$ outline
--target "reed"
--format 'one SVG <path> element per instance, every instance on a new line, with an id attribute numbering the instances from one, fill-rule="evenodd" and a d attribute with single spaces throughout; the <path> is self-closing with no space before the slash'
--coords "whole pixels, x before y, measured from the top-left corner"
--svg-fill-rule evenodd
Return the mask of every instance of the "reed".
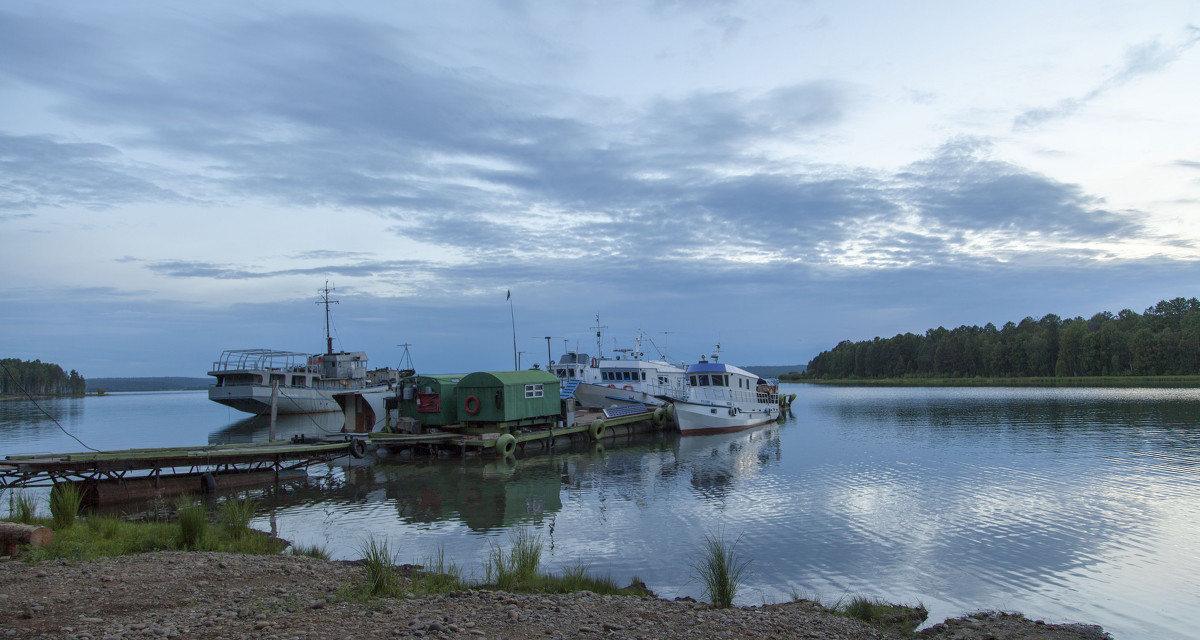
<path id="1" fill-rule="evenodd" d="M 83 495 L 78 485 L 72 482 L 59 482 L 54 484 L 49 497 L 49 505 L 52 516 L 52 528 L 56 530 L 63 530 L 72 527 L 82 504 Z"/>
<path id="2" fill-rule="evenodd" d="M 330 560 L 330 555 L 328 551 L 324 546 L 317 544 L 309 545 L 293 545 L 288 548 L 286 553 L 296 556 L 303 556 L 323 560 Z"/>
<path id="3" fill-rule="evenodd" d="M 420 594 L 442 594 L 467 588 L 471 585 L 464 579 L 462 569 L 452 561 L 447 561 L 443 547 L 439 547 L 437 553 L 432 557 L 426 560 L 421 569 L 413 572 L 411 586 L 413 591 Z"/>
<path id="4" fill-rule="evenodd" d="M 703 584 L 705 596 L 715 608 L 731 608 L 737 592 L 745 578 L 750 561 L 738 557 L 736 548 L 740 538 L 730 541 L 726 539 L 723 530 L 716 533 L 705 535 L 705 542 L 698 558 L 693 561 L 692 566 L 693 576 Z"/>
<path id="5" fill-rule="evenodd" d="M 901 635 L 911 635 L 928 616 L 928 610 L 922 605 L 910 606 L 889 603 L 879 598 L 856 595 L 848 599 L 844 597 L 827 610 L 839 616 L 856 619 L 879 628 L 897 631 Z"/>
<path id="6" fill-rule="evenodd" d="M 538 581 L 542 547 L 541 539 L 525 529 L 519 529 L 510 537 L 511 547 L 507 553 L 498 545 L 493 545 L 485 565 L 485 581 L 500 590 L 511 591 L 520 590 L 524 584 L 527 589 L 530 584 Z"/>
<path id="7" fill-rule="evenodd" d="M 233 539 L 241 539 L 245 534 L 256 509 L 254 501 L 248 497 L 237 499 L 231 497 L 220 504 L 218 515 L 220 524 L 227 536 Z"/>
<path id="8" fill-rule="evenodd" d="M 185 497 L 178 503 L 177 516 L 179 525 L 178 544 L 182 549 L 195 549 L 199 547 L 204 538 L 208 526 L 207 512 L 203 503 Z"/>
<path id="9" fill-rule="evenodd" d="M 9 517 L 12 521 L 24 524 L 32 524 L 37 516 L 37 501 L 35 497 L 28 494 L 23 491 L 13 491 L 9 497 Z"/>
<path id="10" fill-rule="evenodd" d="M 88 529 L 104 540 L 110 540 L 117 536 L 121 530 L 122 522 L 118 517 L 96 514 L 92 514 L 84 519 Z"/>
<path id="11" fill-rule="evenodd" d="M 360 547 L 360 551 L 366 571 L 363 590 L 367 596 L 378 596 L 395 594 L 399 587 L 399 579 L 395 569 L 394 555 L 389 549 L 387 541 L 370 536 Z"/>

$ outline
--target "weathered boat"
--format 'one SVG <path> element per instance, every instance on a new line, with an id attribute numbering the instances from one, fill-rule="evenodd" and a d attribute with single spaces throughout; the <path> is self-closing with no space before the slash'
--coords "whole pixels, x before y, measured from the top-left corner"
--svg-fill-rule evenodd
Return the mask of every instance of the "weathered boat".
<path id="1" fill-rule="evenodd" d="M 278 414 L 343 411 L 334 395 L 355 392 L 366 400 L 381 407 L 396 375 L 386 372 L 368 372 L 366 352 L 334 352 L 329 326 L 329 304 L 336 302 L 329 299 L 330 288 L 327 283 L 322 295 L 326 316 L 326 353 L 313 355 L 268 349 L 240 349 L 224 351 L 207 374 L 216 378 L 215 384 L 209 387 L 209 399 L 237 410 L 260 415 L 270 412 L 273 403 Z"/>
<path id="2" fill-rule="evenodd" d="M 705 360 L 687 367 L 688 386 L 682 397 L 673 400 L 676 421 L 682 435 L 713 433 L 736 431 L 776 421 L 780 416 L 778 386 L 744 369 L 717 361 L 715 354 L 711 363 Z"/>

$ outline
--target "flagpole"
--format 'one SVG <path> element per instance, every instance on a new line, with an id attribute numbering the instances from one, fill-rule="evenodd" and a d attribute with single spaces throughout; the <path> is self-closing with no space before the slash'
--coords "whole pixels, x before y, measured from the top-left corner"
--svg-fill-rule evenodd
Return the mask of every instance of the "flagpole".
<path id="1" fill-rule="evenodd" d="M 513 310 L 513 305 L 511 301 L 511 292 L 510 288 L 507 292 L 506 298 L 510 304 L 510 317 L 512 320 L 513 344 L 514 354 L 514 371 L 519 371 L 519 363 L 517 349 L 517 344 L 515 328 L 515 314 Z"/>

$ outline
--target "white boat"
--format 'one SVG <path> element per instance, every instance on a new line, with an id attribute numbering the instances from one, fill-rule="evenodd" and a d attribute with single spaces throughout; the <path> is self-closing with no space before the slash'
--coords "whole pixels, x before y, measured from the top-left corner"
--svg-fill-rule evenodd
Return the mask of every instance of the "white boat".
<path id="1" fill-rule="evenodd" d="M 687 368 L 688 384 L 685 394 L 673 401 L 675 418 L 682 435 L 714 433 L 736 431 L 775 421 L 779 418 L 778 386 L 736 366 L 716 362 L 715 355 L 713 363 L 704 360 Z"/>
<path id="2" fill-rule="evenodd" d="M 640 403 L 652 406 L 661 406 L 682 395 L 686 385 L 686 371 L 663 360 L 642 360 L 640 333 L 635 349 L 617 349 L 621 355 L 612 358 L 594 357 L 575 351 L 567 351 L 551 368 L 564 387 L 574 383 L 574 396 L 580 407 L 606 408 L 628 404 Z"/>
<path id="3" fill-rule="evenodd" d="M 316 355 L 267 349 L 224 350 L 208 374 L 216 378 L 215 384 L 209 387 L 209 399 L 241 411 L 260 415 L 270 413 L 273 397 L 277 414 L 313 413 L 343 411 L 334 395 L 358 392 L 371 402 L 378 395 L 378 401 L 371 403 L 382 406 L 384 396 L 391 388 L 391 375 L 367 371 L 367 355 L 363 352 L 333 352 L 329 329 L 329 303 L 329 288 L 327 283 L 322 299 L 326 306 L 326 353 Z M 383 381 L 374 384 L 371 379 Z"/>

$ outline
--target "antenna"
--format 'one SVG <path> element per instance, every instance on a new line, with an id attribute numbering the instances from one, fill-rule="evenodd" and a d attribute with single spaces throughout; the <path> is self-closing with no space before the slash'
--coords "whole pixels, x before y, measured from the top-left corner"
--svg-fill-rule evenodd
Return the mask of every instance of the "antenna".
<path id="1" fill-rule="evenodd" d="M 603 359 L 603 354 L 601 334 L 603 330 L 609 327 L 600 325 L 600 317 L 597 312 L 596 319 L 596 326 L 591 328 L 596 331 L 597 351 L 597 358 Z"/>
<path id="2" fill-rule="evenodd" d="M 317 304 L 325 304 L 325 324 L 327 347 L 326 355 L 332 355 L 332 339 L 330 331 L 330 316 L 329 305 L 340 303 L 336 300 L 330 300 L 329 296 L 330 292 L 334 289 L 327 280 L 323 289 L 317 291 L 322 298 Z"/>
<path id="3" fill-rule="evenodd" d="M 409 348 L 412 344 L 408 343 L 397 345 L 403 348 L 404 350 L 400 360 L 399 366 L 400 372 L 408 371 L 412 372 L 408 375 L 414 375 L 416 372 L 415 367 L 413 364 Z M 405 366 L 406 361 L 408 366 L 406 368 Z"/>

